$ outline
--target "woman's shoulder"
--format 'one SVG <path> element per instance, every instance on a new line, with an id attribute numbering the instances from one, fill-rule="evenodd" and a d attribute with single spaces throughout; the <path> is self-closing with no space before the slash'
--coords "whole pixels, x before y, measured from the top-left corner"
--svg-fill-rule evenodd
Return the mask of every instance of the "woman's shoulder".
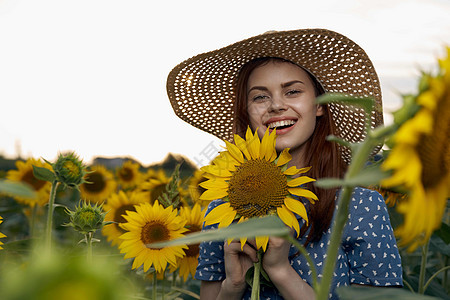
<path id="1" fill-rule="evenodd" d="M 357 218 L 361 218 L 362 216 L 377 215 L 382 215 L 387 214 L 387 207 L 384 199 L 379 192 L 367 188 L 357 187 L 353 191 L 349 205 L 349 219 Z"/>
<path id="2" fill-rule="evenodd" d="M 384 203 L 384 199 L 378 191 L 366 188 L 360 187 L 355 187 L 353 191 L 351 201 L 354 202 L 358 201 L 359 202 L 380 203 L 380 202 Z"/>

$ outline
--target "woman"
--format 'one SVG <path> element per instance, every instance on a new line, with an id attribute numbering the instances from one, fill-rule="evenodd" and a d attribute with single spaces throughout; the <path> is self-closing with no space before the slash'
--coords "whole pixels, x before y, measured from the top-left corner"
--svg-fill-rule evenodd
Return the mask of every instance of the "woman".
<path id="1" fill-rule="evenodd" d="M 262 137 L 266 129 L 277 129 L 276 150 L 279 152 L 288 147 L 293 158 L 290 163 L 298 167 L 312 166 L 310 176 L 314 178 L 342 177 L 351 158 L 349 150 L 326 140 L 326 136 L 333 134 L 351 142 L 361 141 L 365 137 L 364 115 L 362 111 L 339 104 L 320 106 L 315 103 L 315 97 L 326 92 L 339 92 L 357 96 L 372 96 L 376 101 L 375 109 L 371 117 L 372 129 L 382 123 L 381 96 L 378 79 L 372 64 L 364 51 L 351 40 L 335 32 L 319 29 L 308 29 L 282 32 L 271 32 L 242 41 L 221 49 L 193 57 L 176 67 L 169 75 L 167 85 L 169 97 L 177 115 L 194 126 L 211 133 L 221 138 L 230 139 L 233 133 L 243 136 L 248 125 Z M 349 219 L 343 236 L 329 298 L 337 298 L 336 287 L 354 284 L 378 286 L 402 286 L 401 262 L 384 201 L 377 192 L 357 187 L 353 194 L 349 212 Z M 242 249 L 237 240 L 229 244 L 221 242 L 206 242 L 201 244 L 196 278 L 201 280 L 201 299 L 249 299 L 251 290 L 245 282 L 245 273 L 257 259 L 254 243 L 246 243 Z M 261 287 L 261 299 L 314 299 L 310 269 L 306 261 L 295 248 L 283 239 L 271 237 L 261 264 L 275 287 Z M 311 206 L 301 199 L 308 208 L 309 223 L 298 217 L 301 227 L 299 241 L 304 244 L 314 261 L 320 278 L 330 236 L 330 229 L 340 190 L 321 190 L 311 184 L 309 188 L 318 196 L 319 201 Z M 207 213 L 223 202 L 217 199 L 211 203 Z"/>

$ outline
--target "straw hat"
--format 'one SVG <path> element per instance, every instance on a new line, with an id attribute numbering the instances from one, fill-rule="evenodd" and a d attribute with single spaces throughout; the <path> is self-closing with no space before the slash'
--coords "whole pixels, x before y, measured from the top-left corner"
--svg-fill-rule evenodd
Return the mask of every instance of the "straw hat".
<path id="1" fill-rule="evenodd" d="M 177 116 L 191 125 L 216 136 L 221 139 L 231 140 L 233 135 L 232 131 L 234 114 L 233 109 L 235 99 L 234 84 L 238 73 L 243 65 L 254 58 L 265 57 L 277 57 L 289 60 L 301 66 L 315 76 L 327 93 L 344 93 L 352 96 L 363 97 L 370 96 L 376 100 L 375 108 L 371 116 L 371 127 L 375 128 L 383 123 L 381 92 L 379 80 L 371 61 L 363 49 L 350 39 L 338 33 L 323 29 L 302 29 L 290 31 L 274 31 L 246 39 L 223 48 L 195 56 L 177 65 L 170 73 L 167 80 L 167 92 L 172 106 Z M 337 128 L 337 135 L 350 142 L 362 141 L 365 136 L 364 115 L 363 111 L 354 107 L 334 103 L 329 105 L 330 110 Z M 350 159 L 350 152 L 344 148 L 343 157 L 347 163 Z"/>

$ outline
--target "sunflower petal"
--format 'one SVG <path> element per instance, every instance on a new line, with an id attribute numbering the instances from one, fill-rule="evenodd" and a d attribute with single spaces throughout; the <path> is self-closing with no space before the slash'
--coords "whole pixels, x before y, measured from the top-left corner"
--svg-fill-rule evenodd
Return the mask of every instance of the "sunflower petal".
<path id="1" fill-rule="evenodd" d="M 203 192 L 201 196 L 199 198 L 200 200 L 204 200 L 208 201 L 209 200 L 213 200 L 220 199 L 228 195 L 228 191 L 223 189 L 211 189 Z"/>
<path id="2" fill-rule="evenodd" d="M 298 170 L 295 166 L 291 166 L 291 167 L 284 171 L 283 174 L 292 176 L 293 175 L 298 174 L 299 172 L 299 168 Z"/>
<path id="3" fill-rule="evenodd" d="M 269 161 L 272 155 L 274 149 L 273 145 L 273 141 L 274 135 L 269 135 L 269 130 L 266 130 L 260 144 L 260 152 L 261 158 L 263 158 Z"/>
<path id="4" fill-rule="evenodd" d="M 225 141 L 228 151 L 232 157 L 236 159 L 238 162 L 242 163 L 244 162 L 244 158 L 242 153 L 238 147 L 236 145 L 229 142 L 225 140 Z"/>
<path id="5" fill-rule="evenodd" d="M 248 141 L 252 139 L 253 138 L 253 134 L 251 129 L 249 128 L 251 127 L 248 127 L 246 133 L 246 140 Z"/>
<path id="6" fill-rule="evenodd" d="M 299 225 L 298 221 L 293 213 L 283 204 L 281 207 L 277 207 L 277 213 L 281 220 L 288 226 L 294 229 L 298 233 L 300 232 Z"/>
<path id="7" fill-rule="evenodd" d="M 212 210 L 204 217 L 205 225 L 209 225 L 218 223 L 222 220 L 223 216 L 227 214 L 232 208 L 230 208 L 230 203 L 226 202 L 224 203 L 219 205 Z"/>
<path id="8" fill-rule="evenodd" d="M 200 183 L 199 186 L 200 186 L 206 189 L 227 189 L 228 187 L 228 183 L 223 180 L 219 179 L 211 179 Z"/>
<path id="9" fill-rule="evenodd" d="M 247 148 L 247 143 L 243 138 L 238 135 L 235 135 L 234 138 L 235 144 L 241 151 L 244 155 L 247 160 L 250 160 L 251 158 L 251 156 Z"/>
<path id="10" fill-rule="evenodd" d="M 297 187 L 310 182 L 317 181 L 314 179 L 306 176 L 303 176 L 299 177 L 289 181 L 287 184 L 290 187 Z"/>
<path id="11" fill-rule="evenodd" d="M 207 173 L 213 174 L 214 175 L 218 177 L 227 177 L 231 176 L 231 173 L 226 169 L 220 168 L 219 166 L 215 165 L 208 165 L 202 167 L 201 170 Z"/>
<path id="12" fill-rule="evenodd" d="M 308 223 L 308 218 L 305 206 L 299 200 L 293 199 L 289 197 L 286 197 L 284 201 L 284 203 L 288 209 L 300 216 Z M 299 233 L 298 230 L 297 233 Z"/>
<path id="13" fill-rule="evenodd" d="M 263 236 L 261 237 L 257 237 L 255 238 L 256 242 L 256 248 L 258 249 L 262 247 L 264 252 L 266 251 L 268 243 L 269 237 L 267 236 Z"/>
<path id="14" fill-rule="evenodd" d="M 301 188 L 288 188 L 288 190 L 291 194 L 307 198 L 309 199 L 318 200 L 317 196 L 312 192 L 308 190 Z"/>
<path id="15" fill-rule="evenodd" d="M 261 158 L 260 151 L 260 141 L 257 132 L 255 132 L 255 135 L 249 140 L 248 141 L 248 146 L 249 152 L 253 159 L 257 159 Z"/>
<path id="16" fill-rule="evenodd" d="M 280 154 L 277 161 L 277 166 L 279 167 L 283 165 L 284 165 L 289 162 L 292 158 L 291 154 L 289 152 L 290 148 L 285 148 Z"/>
<path id="17" fill-rule="evenodd" d="M 236 216 L 236 211 L 234 210 L 230 210 L 223 216 L 219 224 L 218 228 L 222 228 L 227 227 L 233 222 Z"/>

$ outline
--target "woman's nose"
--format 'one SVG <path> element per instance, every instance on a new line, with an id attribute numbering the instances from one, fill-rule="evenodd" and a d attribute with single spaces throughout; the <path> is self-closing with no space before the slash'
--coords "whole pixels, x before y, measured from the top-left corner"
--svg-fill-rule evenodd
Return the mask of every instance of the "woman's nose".
<path id="1" fill-rule="evenodd" d="M 275 112 L 282 111 L 287 109 L 286 102 L 279 96 L 273 96 L 271 99 L 269 107 L 269 110 Z"/>

